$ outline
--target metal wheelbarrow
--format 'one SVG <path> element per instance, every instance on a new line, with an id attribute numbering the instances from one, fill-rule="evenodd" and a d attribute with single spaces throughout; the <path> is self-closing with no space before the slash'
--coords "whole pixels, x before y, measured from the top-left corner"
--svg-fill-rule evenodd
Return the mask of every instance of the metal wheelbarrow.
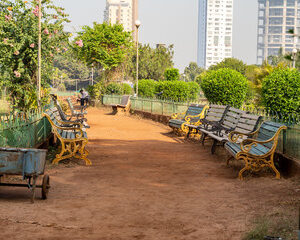
<path id="1" fill-rule="evenodd" d="M 41 188 L 42 199 L 47 199 L 50 186 L 50 179 L 48 175 L 43 175 L 42 185 L 37 185 L 37 180 L 39 176 L 44 174 L 45 167 L 46 161 L 46 156 L 47 150 L 37 149 L 8 148 L 0 148 L 0 177 L 7 175 L 18 175 L 23 176 L 23 180 L 27 180 L 27 184 L 4 183 L 0 181 L 0 186 L 25 187 L 31 190 L 31 201 L 33 204 L 35 197 L 35 188 Z"/>

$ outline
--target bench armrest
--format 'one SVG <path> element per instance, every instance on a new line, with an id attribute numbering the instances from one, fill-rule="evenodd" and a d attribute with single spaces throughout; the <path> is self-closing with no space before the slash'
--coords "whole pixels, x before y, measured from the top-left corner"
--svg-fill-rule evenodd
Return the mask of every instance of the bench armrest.
<path id="1" fill-rule="evenodd" d="M 264 144 L 274 141 L 274 140 L 276 136 L 275 134 L 273 137 L 265 141 L 259 141 L 255 139 L 246 139 L 241 142 L 240 147 L 241 145 L 241 150 L 246 153 L 247 153 L 253 148 L 251 147 L 256 147 L 258 143 L 259 144 Z"/>
<path id="2" fill-rule="evenodd" d="M 249 137 L 254 135 L 259 131 L 257 130 L 252 132 L 247 133 L 243 133 L 236 131 L 231 131 L 229 134 L 228 138 L 230 142 L 235 143 L 239 140 L 238 139 L 245 137 Z"/>
<path id="3" fill-rule="evenodd" d="M 223 137 L 223 133 L 222 131 L 226 132 L 224 133 L 227 134 L 231 133 L 234 129 L 235 128 L 227 128 L 223 126 L 222 126 L 218 121 L 215 125 L 213 133 L 218 136 L 221 137 Z"/>
<path id="4" fill-rule="evenodd" d="M 171 119 L 179 119 L 184 117 L 186 113 L 186 112 L 182 113 L 175 113 L 171 115 Z"/>
<path id="5" fill-rule="evenodd" d="M 84 126 L 79 122 L 72 122 L 74 121 L 67 122 L 59 120 L 57 120 L 57 122 L 63 125 L 72 126 L 79 126 L 77 127 L 81 128 Z"/>

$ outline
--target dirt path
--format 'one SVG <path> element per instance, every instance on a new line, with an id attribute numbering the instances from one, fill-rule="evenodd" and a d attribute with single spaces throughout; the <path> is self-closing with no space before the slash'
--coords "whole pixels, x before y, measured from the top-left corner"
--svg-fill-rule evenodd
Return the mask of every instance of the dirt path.
<path id="1" fill-rule="evenodd" d="M 300 198 L 299 187 L 290 179 L 276 180 L 270 177 L 252 177 L 244 181 L 237 180 L 238 168 L 226 166 L 223 155 L 211 156 L 208 146 L 204 148 L 198 144 L 185 142 L 168 134 L 170 130 L 166 126 L 146 120 L 140 120 L 134 117 L 108 115 L 106 110 L 90 109 L 88 119 L 92 129 L 88 130 L 90 157 L 94 165 L 90 167 L 71 164 L 49 169 L 52 188 L 47 201 L 37 200 L 35 204 L 30 204 L 26 189 L 0 188 L 0 239 L 81 239 L 126 240 L 144 239 L 149 240 L 190 240 L 194 239 L 229 240 L 239 239 L 249 227 L 249 222 L 262 211 L 273 211 L 279 208 L 278 204 Z"/>

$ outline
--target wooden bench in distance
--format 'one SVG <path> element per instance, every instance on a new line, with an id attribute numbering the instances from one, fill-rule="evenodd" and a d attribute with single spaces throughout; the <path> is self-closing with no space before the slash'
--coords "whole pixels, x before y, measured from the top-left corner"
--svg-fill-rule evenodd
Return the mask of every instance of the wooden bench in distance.
<path id="1" fill-rule="evenodd" d="M 123 95 L 121 101 L 121 103 L 120 104 L 116 104 L 110 105 L 112 108 L 114 114 L 116 114 L 120 112 L 127 113 L 125 112 L 129 112 L 131 105 L 130 95 Z"/>
<path id="2" fill-rule="evenodd" d="M 175 131 L 181 131 L 187 134 L 188 133 L 188 129 L 185 124 L 192 124 L 198 126 L 201 119 L 203 119 L 205 115 L 206 110 L 208 106 L 193 104 L 191 104 L 188 108 L 186 112 L 182 113 L 177 113 L 172 115 L 171 118 L 168 123 L 171 128 Z"/>
<path id="3" fill-rule="evenodd" d="M 270 121 L 266 121 L 254 132 L 246 134 L 241 132 L 234 131 L 229 134 L 229 142 L 225 143 L 225 147 L 228 151 L 235 159 L 244 161 L 245 166 L 239 173 L 239 178 L 243 180 L 243 173 L 247 170 L 257 172 L 266 167 L 271 168 L 275 173 L 278 180 L 280 177 L 280 173 L 276 168 L 274 164 L 274 155 L 278 142 L 279 135 L 281 131 L 287 129 L 285 125 L 277 123 Z M 244 139 L 239 143 L 238 141 L 239 139 Z"/>
<path id="4" fill-rule="evenodd" d="M 51 163 L 56 164 L 61 161 L 73 157 L 81 159 L 85 161 L 86 165 L 91 165 L 91 161 L 87 158 L 88 152 L 85 148 L 88 142 L 87 134 L 81 123 L 75 122 L 67 122 L 61 121 L 59 115 L 58 111 L 54 108 L 48 110 L 43 114 L 47 118 L 51 125 L 53 134 L 60 140 L 61 144 L 61 152 L 55 156 L 57 157 Z"/>
<path id="5" fill-rule="evenodd" d="M 79 111 L 75 110 L 72 102 L 70 98 L 67 98 L 67 100 L 69 107 L 72 117 L 74 117 L 78 119 L 79 118 L 84 118 L 84 114 L 85 116 L 87 113 L 87 111 Z"/>

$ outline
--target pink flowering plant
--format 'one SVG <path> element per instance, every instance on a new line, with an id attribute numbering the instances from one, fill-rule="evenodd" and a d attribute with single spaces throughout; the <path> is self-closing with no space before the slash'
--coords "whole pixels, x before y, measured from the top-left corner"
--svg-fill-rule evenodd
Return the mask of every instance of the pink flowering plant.
<path id="1" fill-rule="evenodd" d="M 39 12 L 38 1 L 34 0 L 29 1 L 15 0 L 0 0 L 0 84 L 8 89 L 10 96 L 11 103 L 16 107 L 23 109 L 28 109 L 36 107 L 36 95 L 37 71 L 38 65 L 37 61 L 38 51 L 38 20 Z M 54 5 L 52 0 L 42 0 L 42 7 L 41 11 L 42 15 L 42 86 L 45 90 L 47 88 L 54 70 L 53 65 L 53 57 L 58 53 L 57 49 L 62 49 L 68 41 L 69 35 L 63 29 L 63 24 L 68 21 L 68 15 L 64 13 L 64 9 Z"/>

